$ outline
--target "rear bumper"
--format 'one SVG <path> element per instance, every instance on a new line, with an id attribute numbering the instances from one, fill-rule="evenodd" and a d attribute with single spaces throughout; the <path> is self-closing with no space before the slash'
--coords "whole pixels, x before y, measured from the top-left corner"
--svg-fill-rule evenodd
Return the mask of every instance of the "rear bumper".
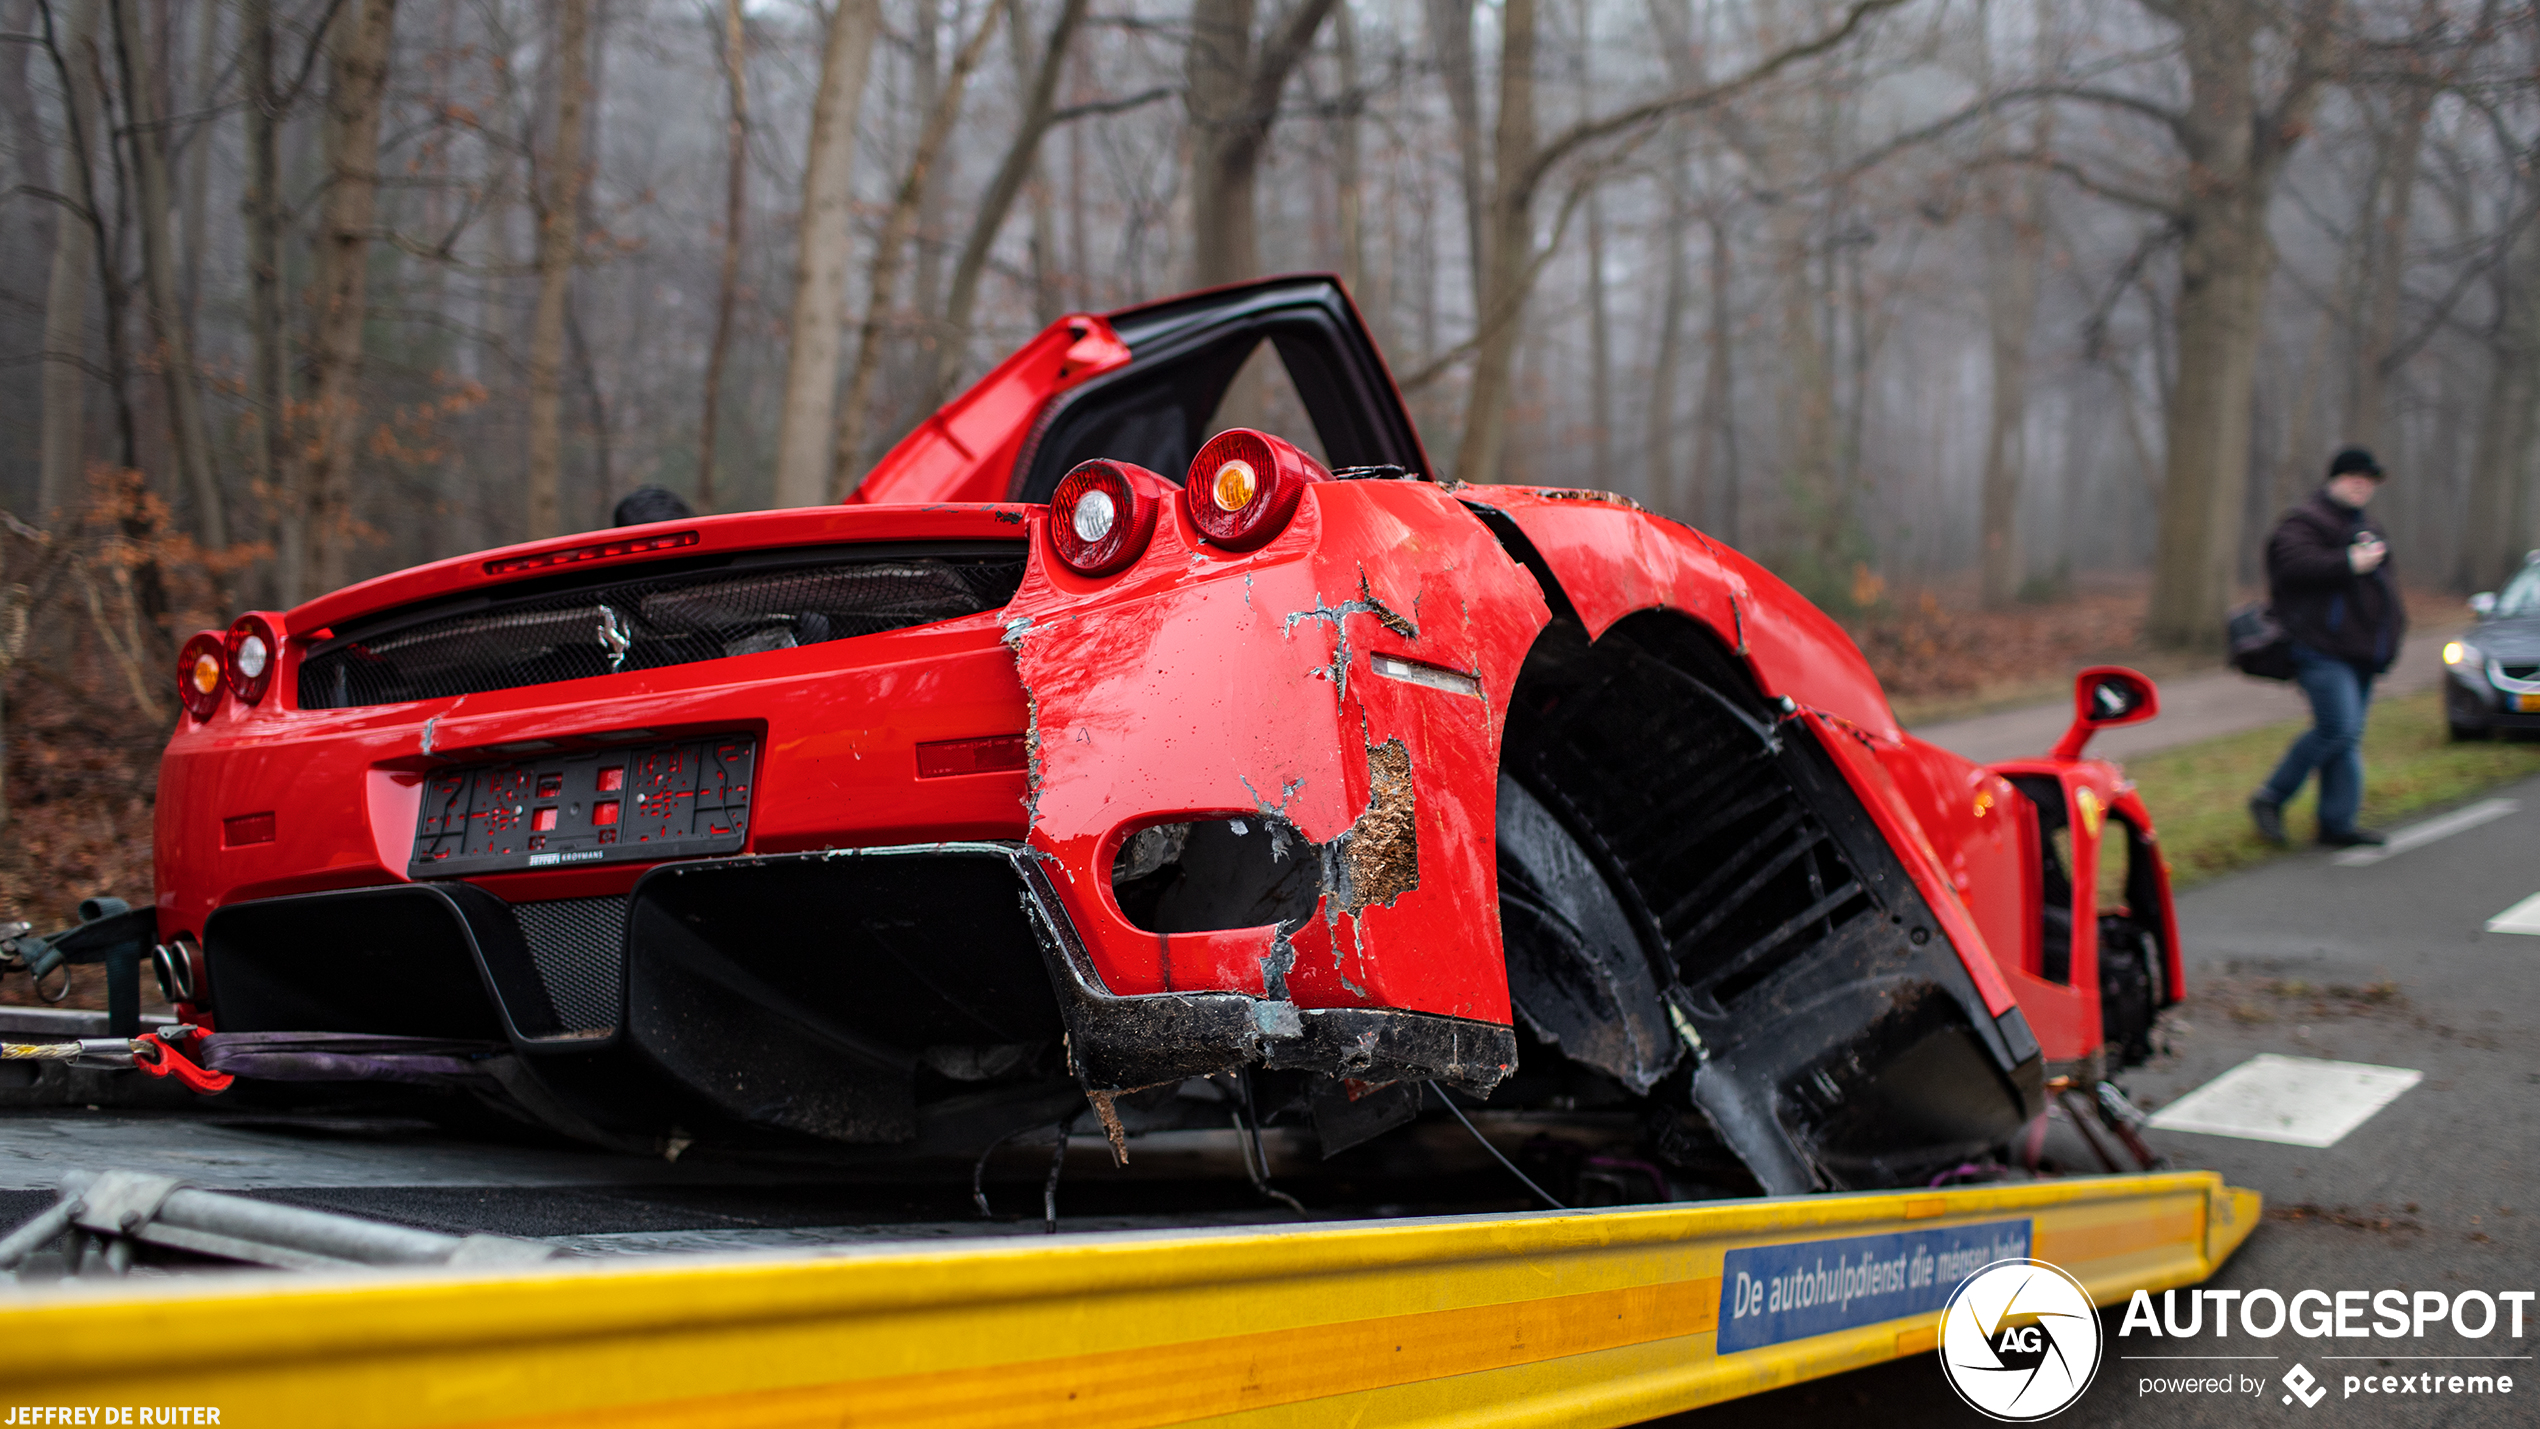
<path id="1" fill-rule="evenodd" d="M 1430 1078 L 1484 1094 L 1515 1065 L 1514 1031 L 1506 1025 L 1401 1010 L 1301 1008 L 1289 1001 L 1223 991 L 1116 995 L 1103 982 L 1033 852 L 1018 842 L 974 841 L 659 865 L 624 898 L 511 904 L 466 884 L 415 884 L 253 901 L 220 909 L 205 927 L 210 999 L 224 1032 L 336 1031 L 475 1041 L 505 1051 L 577 1120 L 628 1132 L 707 1119 L 849 1142 L 891 1142 L 913 1137 L 923 1066 L 1060 1065 L 1089 1092 L 1115 1092 L 1253 1065 L 1380 1081 Z"/>

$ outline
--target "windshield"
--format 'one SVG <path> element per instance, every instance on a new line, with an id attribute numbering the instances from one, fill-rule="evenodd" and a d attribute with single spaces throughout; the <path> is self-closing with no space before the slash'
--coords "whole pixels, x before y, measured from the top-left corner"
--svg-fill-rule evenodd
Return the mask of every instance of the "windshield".
<path id="1" fill-rule="evenodd" d="M 2510 616 L 2540 614 L 2540 563 L 2527 563 L 2499 595 L 2494 612 L 2497 616 Z"/>

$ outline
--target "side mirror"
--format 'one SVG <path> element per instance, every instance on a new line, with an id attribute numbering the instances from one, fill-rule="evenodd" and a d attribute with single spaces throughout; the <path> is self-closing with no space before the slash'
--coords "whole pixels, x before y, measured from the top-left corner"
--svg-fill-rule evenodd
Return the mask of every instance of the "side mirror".
<path id="1" fill-rule="evenodd" d="M 2077 760 L 2092 735 L 2103 728 L 2146 721 L 2159 714 L 2157 688 L 2149 677 L 2125 667 L 2105 666 L 2084 669 L 2075 680 L 2075 719 L 2051 754 L 2057 760 Z"/>
<path id="2" fill-rule="evenodd" d="M 2489 618 L 2493 613 L 2496 605 L 2496 595 L 2492 592 L 2480 592 L 2469 597 L 2468 602 L 2469 608 L 2481 619 Z"/>

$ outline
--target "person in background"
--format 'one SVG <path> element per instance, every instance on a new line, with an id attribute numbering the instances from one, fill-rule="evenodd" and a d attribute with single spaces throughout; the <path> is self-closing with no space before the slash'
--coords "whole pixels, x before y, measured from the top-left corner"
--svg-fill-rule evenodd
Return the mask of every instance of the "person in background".
<path id="1" fill-rule="evenodd" d="M 2312 705 L 2313 727 L 2294 741 L 2270 779 L 2249 799 L 2249 810 L 2262 838 L 2279 846 L 2288 842 L 2281 811 L 2315 768 L 2319 772 L 2318 838 L 2331 848 L 2384 844 L 2384 836 L 2356 826 L 2365 776 L 2360 748 L 2372 686 L 2398 655 L 2406 619 L 2383 530 L 2365 510 L 2385 479 L 2385 471 L 2366 448 L 2348 447 L 2336 453 L 2321 491 L 2283 517 L 2267 543 L 2266 566 L 2273 610 L 2291 642 L 2297 680 Z"/>
<path id="2" fill-rule="evenodd" d="M 622 526 L 693 518 L 695 513 L 686 501 L 676 494 L 658 485 L 644 485 L 630 492 L 618 502 L 613 511 L 612 525 Z"/>

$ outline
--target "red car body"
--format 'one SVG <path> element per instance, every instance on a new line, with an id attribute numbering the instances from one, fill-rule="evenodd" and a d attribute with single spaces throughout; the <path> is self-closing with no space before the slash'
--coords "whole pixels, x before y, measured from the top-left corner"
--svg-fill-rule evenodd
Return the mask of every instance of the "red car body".
<path id="1" fill-rule="evenodd" d="M 2109 1043 L 2100 929 L 2116 919 L 2152 990 L 2138 1020 L 2180 993 L 2176 928 L 2148 814 L 2114 766 L 2066 755 L 1986 769 L 1907 736 L 1845 632 L 1761 566 L 1691 529 L 1599 492 L 1436 481 L 1380 362 L 1337 284 L 1291 278 L 1053 326 L 900 442 L 845 505 L 705 517 L 530 543 L 393 573 L 260 618 L 276 637 L 269 691 L 181 721 L 162 762 L 156 849 L 158 923 L 186 1015 L 224 1036 L 351 1035 L 338 1075 L 396 1077 L 455 1056 L 549 1124 L 608 1141 L 715 1123 L 864 1144 L 922 1138 L 960 1098 L 1062 1074 L 1105 1111 L 1133 1091 L 1246 1066 L 1293 1079 L 1330 1143 L 1367 1093 L 1434 1080 L 1487 1095 L 1540 1048 L 1664 1115 L 1681 1166 L 1724 1148 L 1768 1191 L 1892 1182 L 2003 1143 L 2038 1114 L 2049 1074 L 2098 1075 Z M 1186 455 L 1235 366 L 1260 342 L 1277 345 L 1329 452 L 1370 468 L 1307 483 L 1285 529 L 1252 551 L 1206 541 L 1171 482 L 1150 482 L 1155 531 L 1125 570 L 1088 578 L 1053 555 L 1049 483 L 1085 456 Z M 725 617 L 783 581 L 944 615 L 847 636 L 836 603 Z M 2122 906 L 2095 886 L 2099 839 L 2132 830 L 2137 861 Z M 1659 870 L 1637 823 L 1691 839 Z M 576 852 L 534 844 L 561 806 Z M 457 820 L 523 819 L 491 844 Z M 1527 933 L 1503 936 L 1516 879 Z"/>

